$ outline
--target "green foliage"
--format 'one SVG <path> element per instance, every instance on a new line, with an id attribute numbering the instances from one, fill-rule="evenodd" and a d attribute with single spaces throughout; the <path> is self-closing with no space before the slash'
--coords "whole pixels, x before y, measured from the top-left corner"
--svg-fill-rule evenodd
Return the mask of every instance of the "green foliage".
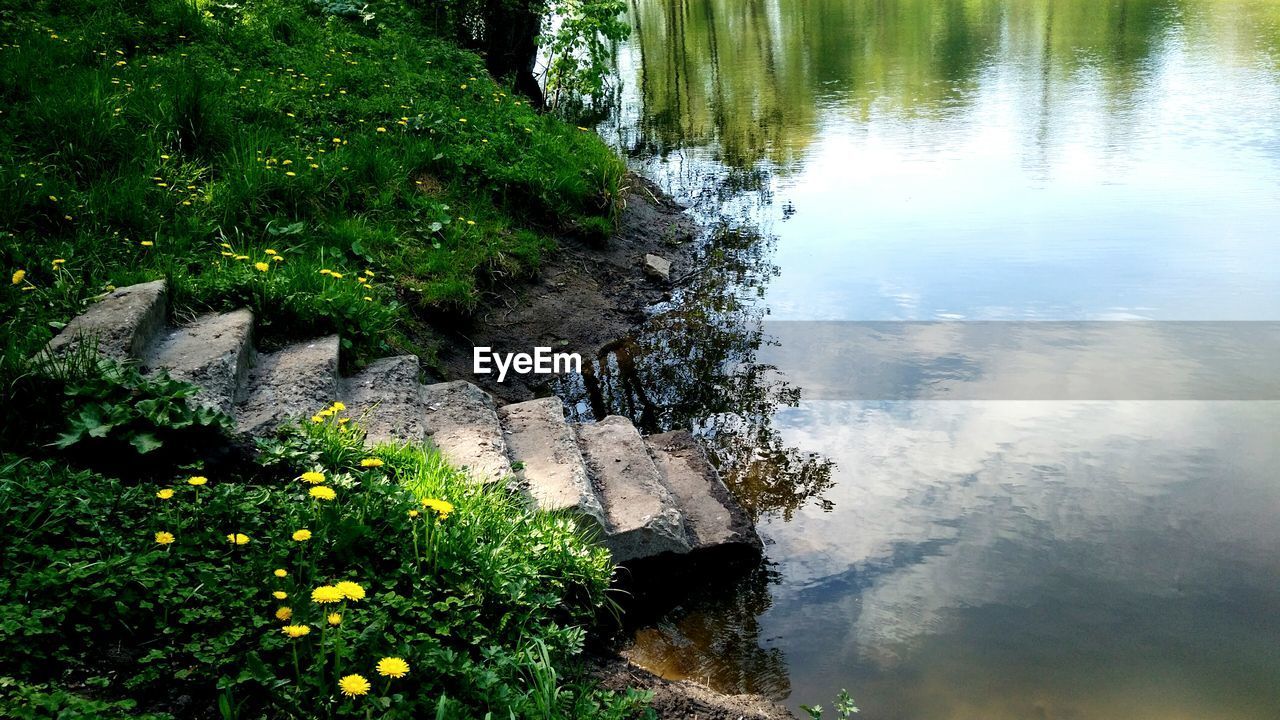
<path id="1" fill-rule="evenodd" d="M 532 273 L 558 232 L 597 232 L 614 218 L 623 165 L 597 137 L 537 112 L 485 74 L 480 59 L 433 36 L 402 0 L 355 5 L 278 0 L 197 4 L 182 0 L 66 0 L 58 3 L 24 2 L 5 10 L 0 35 L 0 193 L 0 262 L 5 278 L 21 268 L 25 281 L 0 287 L 6 355 L 29 357 L 73 311 L 106 287 L 165 275 L 182 310 L 225 310 L 246 302 L 261 312 L 263 335 L 305 335 L 341 330 L 361 356 L 386 354 L 388 343 L 403 349 L 410 312 L 470 311 L 494 279 Z M 263 277 L 252 269 L 269 247 L 285 257 Z M 380 278 L 372 289 L 356 282 L 368 268 Z M 341 284 L 318 272 L 327 267 L 346 277 Z M 60 283 L 64 297 L 44 292 Z"/>
<path id="2" fill-rule="evenodd" d="M 193 402 L 198 388 L 187 383 L 176 381 L 162 375 L 150 378 L 143 378 L 135 367 L 102 362 L 97 372 L 67 379 L 63 385 L 65 429 L 52 444 L 63 450 L 76 446 L 83 452 L 118 452 L 124 444 L 144 455 L 161 448 L 168 438 L 179 437 L 203 430 L 212 436 L 232 431 L 233 422 L 222 412 Z"/>
<path id="3" fill-rule="evenodd" d="M 629 36 L 630 27 L 625 18 L 627 7 L 623 0 L 553 0 L 550 8 L 558 21 L 554 27 L 548 24 L 542 41 L 548 56 L 545 85 L 549 103 L 555 106 L 597 102 L 607 99 L 607 82 L 612 74 L 617 44 Z"/>
<path id="4" fill-rule="evenodd" d="M 189 485 L 183 475 L 152 483 L 131 483 L 54 462 L 6 456 L 0 462 L 0 555 L 8 580 L 0 589 L 0 675 L 22 678 L 18 693 L 46 693 L 29 684 L 85 687 L 88 700 L 43 694 L 42 704 L 102 703 L 105 709 L 173 710 L 181 698 L 232 717 L 328 717 L 375 713 L 380 717 L 624 718 L 643 713 L 644 695 L 600 693 L 578 677 L 574 659 L 581 652 L 585 628 L 601 607 L 612 569 L 607 552 L 586 542 L 571 519 L 530 511 L 504 489 L 473 483 L 421 448 L 383 446 L 369 454 L 354 423 L 344 423 L 337 405 L 315 422 L 262 444 L 262 467 L 248 477 L 210 477 L 206 485 Z M 344 581 L 357 583 L 368 595 L 323 604 L 311 601 L 313 590 Z M 380 676 L 374 668 L 381 657 L 403 657 L 411 671 L 399 680 Z M 369 694 L 349 697 L 339 692 L 338 679 L 358 673 L 373 683 Z M 310 628 L 298 639 L 282 633 L 288 606 L 287 624 Z M 337 497 L 329 502 L 309 494 L 313 487 L 331 488 Z M 304 482 L 305 471 L 323 472 L 323 484 Z M 311 539 L 295 542 L 293 532 L 306 528 Z M 172 533 L 173 543 L 160 544 L 159 532 Z"/>
<path id="5" fill-rule="evenodd" d="M 21 364 L 22 373 L 4 388 L 5 403 L 0 415 L 4 419 L 3 446 L 13 448 L 36 445 L 52 447 L 78 458 L 127 466 L 137 462 L 140 456 L 150 456 L 152 463 L 160 465 L 190 453 L 191 447 L 208 447 L 223 443 L 233 430 L 233 420 L 224 414 L 194 401 L 198 388 L 163 375 L 143 376 L 136 366 L 119 364 L 99 356 L 94 345 L 85 344 L 58 355 L 43 354 Z"/>
<path id="6" fill-rule="evenodd" d="M 61 720 L 100 720 L 107 717 L 119 720 L 171 720 L 172 715 L 165 713 L 153 713 L 135 714 L 136 702 L 132 700 L 105 701 L 86 698 L 59 688 L 24 683 L 13 678 L 0 677 L 0 707 L 6 710 L 5 717 L 15 720 L 45 720 L 52 717 Z"/>
<path id="7" fill-rule="evenodd" d="M 842 689 L 834 702 L 836 713 L 838 720 L 847 720 L 851 715 L 859 713 L 860 709 L 856 705 L 847 690 Z M 801 709 L 813 720 L 821 720 L 825 711 L 821 705 L 800 705 Z"/>

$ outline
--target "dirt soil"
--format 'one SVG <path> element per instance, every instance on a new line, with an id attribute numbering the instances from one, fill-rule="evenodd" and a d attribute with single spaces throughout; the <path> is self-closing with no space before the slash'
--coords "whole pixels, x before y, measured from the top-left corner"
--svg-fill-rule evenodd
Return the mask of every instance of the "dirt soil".
<path id="1" fill-rule="evenodd" d="M 679 205 L 662 194 L 651 182 L 630 174 L 618 231 L 606 244 L 593 245 L 572 239 L 562 240 L 559 250 L 545 261 L 538 277 L 497 288 L 489 304 L 464 325 L 434 328 L 446 338 L 437 355 L 447 379 L 467 379 L 508 403 L 536 398 L 545 381 L 542 376 L 508 374 L 503 384 L 496 383 L 496 375 L 473 375 L 473 347 L 488 346 L 496 352 L 531 352 L 535 346 L 551 347 L 557 352 L 579 352 L 586 359 L 606 344 L 629 334 L 644 318 L 646 308 L 669 297 L 670 287 L 691 273 L 690 261 L 698 228 Z M 655 254 L 672 262 L 669 282 L 646 276 L 642 264 L 645 254 Z"/>
<path id="2" fill-rule="evenodd" d="M 763 697 L 752 695 L 723 695 L 691 681 L 672 681 L 664 679 L 617 657 L 604 657 L 597 661 L 593 674 L 605 689 L 620 691 L 630 688 L 652 691 L 654 696 L 652 705 L 660 719 L 668 720 L 794 720 L 794 716 L 785 708 Z"/>

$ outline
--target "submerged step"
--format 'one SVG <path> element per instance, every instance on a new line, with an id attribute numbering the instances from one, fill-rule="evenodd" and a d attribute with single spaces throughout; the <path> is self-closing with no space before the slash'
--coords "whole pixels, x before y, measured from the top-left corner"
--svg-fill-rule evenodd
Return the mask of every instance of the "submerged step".
<path id="1" fill-rule="evenodd" d="M 46 349 L 51 353 L 60 354 L 71 352 L 87 343 L 94 344 L 101 355 L 120 361 L 141 359 L 147 348 L 164 324 L 167 304 L 167 287 L 164 279 L 118 288 L 71 320 L 56 337 L 49 342 Z"/>
<path id="2" fill-rule="evenodd" d="M 369 445 L 385 442 L 421 442 L 426 436 L 424 413 L 425 409 L 419 378 L 419 360 L 414 354 L 379 359 L 371 363 L 358 373 L 342 382 L 341 398 L 347 407 L 347 413 L 366 430 L 366 441 Z"/>
<path id="3" fill-rule="evenodd" d="M 467 470 L 472 477 L 483 482 L 501 481 L 512 474 L 505 443 L 493 400 L 485 391 L 467 381 L 454 381 L 426 386 L 422 389 L 425 406 L 425 422 L 427 434 L 446 460 L 456 467 Z"/>
<path id="4" fill-rule="evenodd" d="M 651 436 L 646 439 L 660 473 L 664 486 L 670 491 L 683 515 L 688 539 L 692 550 L 708 550 L 716 548 L 745 550 L 757 553 L 761 552 L 761 542 L 747 514 L 733 498 L 698 444 L 688 431 L 678 430 Z"/>
<path id="5" fill-rule="evenodd" d="M 249 372 L 247 397 L 237 411 L 237 427 L 242 432 L 255 435 L 267 434 L 287 420 L 310 416 L 338 398 L 339 337 L 335 335 L 292 345 L 276 352 L 260 355 L 255 365 Z"/>
<path id="6" fill-rule="evenodd" d="M 582 516 L 602 530 L 605 526 L 603 508 L 593 489 L 574 431 L 565 418 L 563 404 L 558 397 L 553 396 L 504 406 L 498 411 L 515 474 L 538 509 L 572 511 Z"/>
<path id="7" fill-rule="evenodd" d="M 253 315 L 247 308 L 227 313 L 203 315 L 190 325 L 173 329 L 158 339 L 148 351 L 142 366 L 146 372 L 167 371 L 172 378 L 192 383 L 200 388 L 196 401 L 231 414 L 242 391 L 253 351 L 251 342 Z"/>
<path id="8" fill-rule="evenodd" d="M 671 494 L 661 482 L 660 474 L 643 440 L 630 420 L 619 416 L 610 416 L 596 423 L 578 426 L 577 431 L 583 455 L 602 502 L 608 526 L 604 542 L 613 554 L 615 563 L 650 557 L 666 552 L 687 553 L 689 548 L 682 517 Z"/>

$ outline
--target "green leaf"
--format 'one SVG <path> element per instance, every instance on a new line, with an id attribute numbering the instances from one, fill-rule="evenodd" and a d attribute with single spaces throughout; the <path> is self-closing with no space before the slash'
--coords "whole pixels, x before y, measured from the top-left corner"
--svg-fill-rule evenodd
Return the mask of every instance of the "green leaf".
<path id="1" fill-rule="evenodd" d="M 130 439 L 130 443 L 135 447 L 140 454 L 146 454 L 157 449 L 164 443 L 151 433 L 142 432 L 136 434 Z"/>

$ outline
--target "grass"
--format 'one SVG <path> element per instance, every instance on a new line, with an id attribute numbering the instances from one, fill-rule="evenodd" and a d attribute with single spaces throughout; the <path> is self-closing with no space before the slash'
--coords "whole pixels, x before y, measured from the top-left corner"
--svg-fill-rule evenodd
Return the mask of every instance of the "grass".
<path id="1" fill-rule="evenodd" d="M 41 345 L 87 299 L 112 287 L 165 275 L 182 311 L 251 306 L 267 339 L 340 331 L 360 356 L 383 354 L 390 344 L 407 347 L 406 330 L 427 314 L 469 312 L 495 279 L 532 273 L 559 233 L 601 234 L 611 228 L 624 166 L 594 135 L 534 111 L 508 88 L 487 78 L 479 58 L 432 36 L 411 5 L 401 0 L 371 2 L 372 21 L 328 12 L 308 0 L 252 0 L 237 4 L 182 0 L 20 0 L 0 10 L 0 191 L 0 263 L 26 276 L 0 290 L 0 311 L 6 316 L 5 357 L 24 357 Z"/>
<path id="2" fill-rule="evenodd" d="M 605 606 L 612 561 L 567 517 L 533 511 L 500 487 L 475 483 L 447 466 L 435 452 L 414 445 L 365 448 L 361 431 L 336 405 L 323 418 L 262 442 L 252 464 L 237 470 L 205 464 L 195 455 L 172 465 L 117 476 L 86 458 L 3 456 L 0 460 L 0 557 L 8 578 L 0 587 L 0 705 L 67 718 L 209 716 L 195 708 L 218 708 L 223 718 L 435 717 L 440 718 L 625 718 L 645 715 L 645 695 L 599 692 L 584 678 L 579 660 L 587 627 Z M 399 659 L 409 668 L 403 677 L 378 670 L 383 658 Z"/>

